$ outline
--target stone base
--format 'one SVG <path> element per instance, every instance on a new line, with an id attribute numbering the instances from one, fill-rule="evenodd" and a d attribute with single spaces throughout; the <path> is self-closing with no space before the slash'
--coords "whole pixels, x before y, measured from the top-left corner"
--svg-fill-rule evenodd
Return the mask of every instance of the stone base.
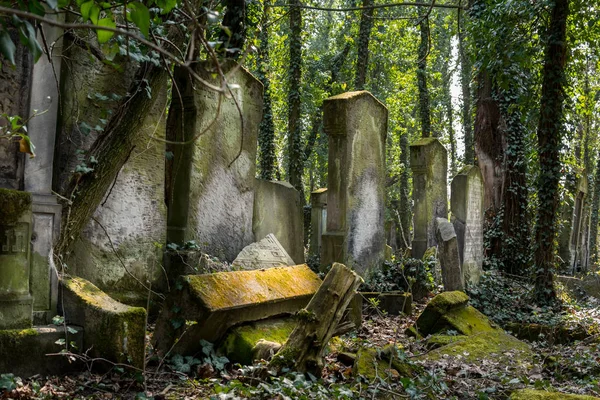
<path id="1" fill-rule="evenodd" d="M 322 235 L 322 243 L 320 263 L 322 267 L 331 265 L 335 262 L 344 263 L 346 262 L 346 247 L 345 245 L 346 235 L 342 233 L 332 232 L 327 232 Z"/>
<path id="2" fill-rule="evenodd" d="M 78 332 L 66 334 L 63 326 L 48 325 L 21 330 L 0 330 L 0 374 L 9 373 L 25 378 L 36 374 L 49 375 L 63 374 L 78 369 L 82 366 L 80 362 L 69 362 L 65 356 L 49 354 L 58 354 L 65 347 L 55 343 L 63 338 L 68 343 L 74 342 L 77 348 L 71 351 L 81 351 L 83 342 L 83 328 L 75 326 L 69 326 Z"/>
<path id="3" fill-rule="evenodd" d="M 31 328 L 32 324 L 32 297 L 29 295 L 11 299 L 0 299 L 0 329 L 24 329 Z"/>

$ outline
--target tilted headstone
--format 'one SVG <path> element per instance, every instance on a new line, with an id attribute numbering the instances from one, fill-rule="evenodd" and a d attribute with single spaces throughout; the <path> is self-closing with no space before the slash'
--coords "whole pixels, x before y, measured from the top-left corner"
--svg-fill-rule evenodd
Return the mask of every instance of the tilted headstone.
<path id="1" fill-rule="evenodd" d="M 169 114 L 168 139 L 190 142 L 184 145 L 169 146 L 174 154 L 169 181 L 169 208 L 168 241 L 180 244 L 193 239 L 202 251 L 231 262 L 244 247 L 254 242 L 253 227 L 254 193 L 258 129 L 262 116 L 262 84 L 245 69 L 234 63 L 227 63 L 222 66 L 232 93 L 225 97 L 197 82 L 189 82 L 187 71 L 176 71 L 176 78 L 182 97 L 183 111 L 179 101 L 173 101 Z M 197 74 L 218 87 L 223 87 L 211 63 L 201 63 L 196 66 Z"/>
<path id="2" fill-rule="evenodd" d="M 250 244 L 244 248 L 232 263 L 232 267 L 235 269 L 250 270 L 295 265 L 294 261 L 285 250 L 281 244 L 273 234 L 268 234 L 266 237 L 258 242 Z"/>
<path id="3" fill-rule="evenodd" d="M 319 256 L 322 243 L 322 234 L 326 232 L 327 214 L 327 188 L 322 188 L 311 192 L 311 232 L 309 250 L 309 254 L 312 256 Z"/>
<path id="4" fill-rule="evenodd" d="M 451 190 L 451 202 L 452 222 L 457 236 L 464 280 L 470 284 L 477 284 L 482 273 L 483 253 L 483 192 L 484 188 L 481 173 L 477 166 L 466 166 L 452 179 Z"/>
<path id="5" fill-rule="evenodd" d="M 19 329 L 30 328 L 32 324 L 32 298 L 30 294 L 30 265 L 31 253 L 30 246 L 32 227 L 31 229 L 32 214 L 31 205 L 32 201 L 30 193 L 6 189 L 0 189 L 0 239 L 0 329 Z"/>
<path id="6" fill-rule="evenodd" d="M 586 261 L 584 256 L 586 248 L 583 240 L 585 223 L 585 201 L 588 191 L 588 181 L 586 176 L 582 174 L 568 190 L 572 197 L 572 202 L 569 198 L 563 203 L 561 213 L 565 222 L 562 226 L 559 235 L 559 254 L 563 261 L 569 272 L 575 272 L 578 266 L 585 267 Z"/>
<path id="7" fill-rule="evenodd" d="M 464 280 L 460 262 L 457 237 L 452 225 L 447 219 L 441 218 L 436 218 L 436 233 L 438 244 L 438 256 L 440 261 L 442 272 L 442 278 L 445 291 L 453 291 L 457 290 L 464 291 Z"/>
<path id="8" fill-rule="evenodd" d="M 414 235 L 412 243 L 412 257 L 420 259 L 428 248 L 437 245 L 435 229 L 436 218 L 448 218 L 447 179 L 447 151 L 437 138 L 424 138 L 410 145 L 410 165 L 413 175 L 413 213 Z"/>
<path id="9" fill-rule="evenodd" d="M 134 148 L 125 150 L 130 152 L 127 160 L 89 222 L 84 228 L 67 263 L 70 273 L 88 280 L 110 295 L 115 296 L 126 302 L 145 305 L 148 294 L 146 282 L 161 280 L 164 276 L 162 269 L 162 251 L 155 243 L 165 243 L 167 212 L 164 199 L 165 185 L 165 148 L 164 139 L 166 120 L 165 106 L 167 101 L 166 79 L 159 83 L 159 88 L 153 91 L 154 107 L 145 115 L 136 116 L 137 137 Z M 82 166 L 94 169 L 93 160 L 81 158 L 81 154 L 90 149 L 97 137 L 102 134 L 111 113 L 115 112 L 121 98 L 126 95 L 137 67 L 134 63 L 124 63 L 124 72 L 119 72 L 88 55 L 87 51 L 66 42 L 65 55 L 70 67 L 63 70 L 64 88 L 61 94 L 61 131 L 57 141 L 58 157 L 55 174 L 59 185 L 65 185 L 74 170 Z"/>
<path id="10" fill-rule="evenodd" d="M 253 229 L 254 238 L 257 242 L 272 233 L 294 262 L 286 265 L 304 264 L 304 248 L 303 202 L 300 192 L 287 182 L 271 181 L 256 179 L 255 183 L 254 198 Z"/>
<path id="11" fill-rule="evenodd" d="M 328 98 L 324 103 L 324 130 L 329 138 L 329 146 L 327 208 L 327 232 L 322 235 L 321 265 L 328 265 L 334 262 L 340 262 L 352 268 L 362 275 L 379 266 L 384 261 L 385 239 L 384 213 L 385 209 L 385 141 L 387 133 L 387 108 L 367 91 L 346 93 Z"/>

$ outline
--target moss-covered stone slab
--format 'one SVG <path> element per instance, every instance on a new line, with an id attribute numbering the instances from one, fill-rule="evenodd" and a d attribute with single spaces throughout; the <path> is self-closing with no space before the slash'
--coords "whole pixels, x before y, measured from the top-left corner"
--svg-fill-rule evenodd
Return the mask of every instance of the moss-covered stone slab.
<path id="1" fill-rule="evenodd" d="M 463 335 L 449 335 L 435 334 L 428 337 L 426 341 L 426 345 L 428 349 L 435 349 L 462 340 L 466 337 Z"/>
<path id="2" fill-rule="evenodd" d="M 418 318 L 414 327 L 420 335 L 425 335 L 435 333 L 436 326 L 445 313 L 453 309 L 463 308 L 467 305 L 469 298 L 464 292 L 458 291 L 451 292 L 445 292 L 438 295 L 431 300 L 425 309 Z"/>
<path id="3" fill-rule="evenodd" d="M 83 350 L 90 350 L 88 354 L 94 357 L 102 357 L 114 362 L 129 363 L 139 368 L 143 367 L 145 347 L 146 310 L 144 308 L 128 306 L 115 300 L 90 282 L 82 278 L 75 277 L 62 279 L 62 305 L 65 322 L 83 326 L 85 330 Z"/>
<path id="4" fill-rule="evenodd" d="M 390 376 L 398 376 L 398 372 L 392 367 L 391 369 L 389 361 L 381 358 L 376 349 L 372 348 L 360 348 L 357 354 L 353 368 L 353 373 L 356 377 L 360 376 L 366 379 L 370 382 L 373 381 L 379 377 L 384 379 Z"/>
<path id="5" fill-rule="evenodd" d="M 495 361 L 512 365 L 527 366 L 532 363 L 533 352 L 527 344 L 501 331 L 494 331 L 475 334 L 470 336 L 464 336 L 462 339 L 441 347 L 437 348 L 418 358 L 420 360 L 438 360 L 444 358 L 446 355 L 460 357 L 467 362 L 477 364 L 484 360 L 494 359 Z"/>
<path id="6" fill-rule="evenodd" d="M 20 330 L 0 330 L 0 374 L 12 373 L 23 378 L 38 374 L 45 375 L 54 375 L 67 373 L 82 367 L 81 363 L 69 361 L 66 357 L 48 355 L 59 353 L 65 346 L 55 343 L 63 338 L 66 343 L 74 343 L 76 348 L 70 347 L 69 350 L 76 352 L 83 349 L 83 328 L 78 326 L 69 326 L 70 330 L 66 331 L 64 326 L 49 325 Z"/>
<path id="7" fill-rule="evenodd" d="M 292 314 L 305 307 L 321 285 L 321 280 L 306 264 L 288 267 L 279 267 L 261 270 L 226 272 L 182 277 L 181 284 L 167 296 L 161 313 L 157 321 L 155 333 L 155 347 L 159 353 L 164 355 L 177 342 L 172 352 L 187 354 L 199 350 L 199 339 L 217 342 L 230 327 L 246 322 L 251 322 L 279 315 Z M 193 321 L 197 323 L 186 327 L 186 321 Z"/>
<path id="8" fill-rule="evenodd" d="M 541 338 L 546 341 L 561 344 L 570 343 L 586 339 L 589 337 L 600 334 L 597 326 L 587 328 L 580 325 L 560 325 L 554 326 L 538 324 L 513 322 L 506 325 L 506 329 L 520 339 L 531 341 L 541 340 Z"/>
<path id="9" fill-rule="evenodd" d="M 230 361 L 246 365 L 252 364 L 255 359 L 258 359 L 257 349 L 257 344 L 262 341 L 278 344 L 279 347 L 285 343 L 296 325 L 296 321 L 292 318 L 279 318 L 275 319 L 270 319 L 244 325 L 232 328 L 226 336 L 221 346 L 221 351 L 228 357 Z"/>
<path id="10" fill-rule="evenodd" d="M 581 395 L 568 394 L 556 392 L 550 392 L 538 390 L 528 389 L 524 389 L 522 390 L 518 390 L 512 393 L 510 397 L 511 400 L 600 400 L 600 398 L 591 396 Z"/>

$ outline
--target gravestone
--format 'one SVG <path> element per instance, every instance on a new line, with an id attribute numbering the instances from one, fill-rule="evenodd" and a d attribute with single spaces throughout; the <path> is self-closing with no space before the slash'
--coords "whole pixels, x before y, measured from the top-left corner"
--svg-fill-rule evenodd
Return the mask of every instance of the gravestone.
<path id="1" fill-rule="evenodd" d="M 567 184 L 567 191 L 569 195 L 563 204 L 561 213 L 564 221 L 559 234 L 559 254 L 563 261 L 563 264 L 570 273 L 574 273 L 579 268 L 584 268 L 586 264 L 586 247 L 583 238 L 586 224 L 585 201 L 588 191 L 588 181 L 586 176 L 582 175 L 571 184 Z"/>
<path id="2" fill-rule="evenodd" d="M 453 291 L 457 290 L 464 291 L 464 280 L 463 273 L 461 268 L 457 237 L 452 225 L 447 219 L 441 218 L 436 218 L 436 235 L 438 243 L 438 257 L 441 265 L 442 275 L 442 279 L 445 291 Z"/>
<path id="3" fill-rule="evenodd" d="M 219 99 L 219 94 L 197 83 L 191 83 L 187 71 L 176 70 L 175 77 L 182 96 L 181 101 L 173 101 L 169 112 L 168 135 L 169 140 L 190 141 L 187 145 L 167 146 L 174 156 L 169 168 L 168 198 L 169 204 L 168 241 L 181 244 L 189 240 L 194 240 L 203 252 L 231 262 L 244 247 L 254 242 L 253 223 L 255 176 L 258 128 L 262 117 L 262 84 L 245 69 L 234 63 L 227 63 L 222 66 L 233 96 Z M 210 63 L 200 63 L 195 67 L 198 75 L 217 86 L 222 87 Z"/>
<path id="4" fill-rule="evenodd" d="M 300 193 L 289 182 L 270 181 L 258 179 L 255 181 L 254 198 L 253 229 L 254 239 L 258 241 L 272 234 L 276 237 L 279 243 L 291 258 L 293 263 L 284 265 L 300 264 L 304 263 L 304 247 L 303 238 L 304 234 L 303 215 L 303 202 Z"/>
<path id="5" fill-rule="evenodd" d="M 482 273 L 483 253 L 483 193 L 484 187 L 481 172 L 477 166 L 465 166 L 453 179 L 451 185 L 451 203 L 452 221 L 457 237 L 464 280 L 470 284 L 477 284 Z"/>
<path id="6" fill-rule="evenodd" d="M 84 228 L 67 263 L 71 274 L 88 280 L 110 295 L 130 304 L 146 305 L 148 293 L 145 282 L 162 279 L 162 250 L 155 244 L 166 242 L 166 207 L 164 199 L 165 171 L 165 149 L 164 138 L 166 119 L 167 88 L 165 79 L 152 94 L 155 105 L 145 116 L 139 116 L 136 146 L 131 149 L 127 160 L 90 221 Z M 93 160 L 83 158 L 82 154 L 89 150 L 98 136 L 102 135 L 106 123 L 119 104 L 121 98 L 127 94 L 137 67 L 135 63 L 122 60 L 124 72 L 120 72 L 90 56 L 88 51 L 66 41 L 65 59 L 69 60 L 68 67 L 63 69 L 63 89 L 61 95 L 61 131 L 57 141 L 57 160 L 55 164 L 55 185 L 65 187 L 73 171 L 79 166 L 94 168 Z"/>
<path id="7" fill-rule="evenodd" d="M 30 193 L 6 189 L 0 189 L 0 246 L 0 329 L 23 329 L 32 327 L 32 298 L 30 294 L 30 269 L 31 251 L 30 247 L 32 214 L 31 205 L 32 201 Z"/>
<path id="8" fill-rule="evenodd" d="M 27 157 L 25 162 L 24 185 L 25 190 L 32 193 L 33 231 L 30 286 L 33 299 L 34 323 L 42 325 L 50 323 L 57 310 L 58 288 L 57 272 L 52 261 L 52 247 L 60 233 L 62 207 L 52 192 L 52 185 L 57 121 L 59 112 L 59 83 L 56 78 L 61 76 L 63 36 L 63 30 L 56 27 L 44 26 L 44 40 L 48 43 L 52 56 L 52 63 L 45 54 L 34 64 L 31 79 L 31 89 L 29 111 L 28 133 L 36 148 L 36 158 Z M 49 17 L 64 23 L 64 16 L 54 15 Z M 42 42 L 42 36 L 38 34 L 38 41 Z"/>
<path id="9" fill-rule="evenodd" d="M 320 254 L 322 243 L 322 234 L 326 232 L 327 216 L 327 188 L 322 188 L 311 192 L 311 232 L 309 250 L 309 254 L 312 256 L 319 256 Z"/>
<path id="10" fill-rule="evenodd" d="M 447 179 L 447 151 L 437 138 L 422 138 L 410 146 L 410 165 L 413 175 L 413 213 L 414 235 L 412 243 L 412 257 L 420 260 L 428 248 L 436 245 L 436 218 L 448 218 Z"/>
<path id="11" fill-rule="evenodd" d="M 385 209 L 385 143 L 387 132 L 387 108 L 367 91 L 346 93 L 328 98 L 324 103 L 324 130 L 329 138 L 328 185 L 327 196 L 327 231 L 322 236 L 321 265 L 328 265 L 337 262 L 343 263 L 362 275 L 379 266 L 384 261 L 385 241 L 384 213 Z"/>
<path id="12" fill-rule="evenodd" d="M 233 269 L 251 270 L 265 268 L 288 266 L 296 264 L 273 234 L 268 234 L 266 237 L 258 242 L 250 244 L 244 248 L 232 263 Z"/>

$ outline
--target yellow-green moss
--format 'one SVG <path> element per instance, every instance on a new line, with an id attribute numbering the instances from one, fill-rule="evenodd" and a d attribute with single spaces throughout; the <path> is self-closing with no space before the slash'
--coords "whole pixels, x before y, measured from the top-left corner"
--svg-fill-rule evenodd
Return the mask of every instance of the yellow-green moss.
<path id="1" fill-rule="evenodd" d="M 465 339 L 465 335 L 460 335 L 456 336 L 436 334 L 431 336 L 427 339 L 426 344 L 429 349 L 434 349 Z"/>
<path id="2" fill-rule="evenodd" d="M 434 350 L 420 357 L 421 360 L 438 360 L 444 357 L 444 355 L 459 356 L 463 358 L 466 362 L 476 363 L 492 357 L 497 361 L 512 364 L 516 363 L 522 366 L 529 364 L 533 354 L 530 347 L 525 343 L 501 331 L 495 331 L 491 332 L 486 332 L 464 337 L 460 340 Z"/>
<path id="3" fill-rule="evenodd" d="M 64 278 L 63 283 L 67 289 L 71 290 L 74 293 L 87 304 L 96 308 L 104 310 L 108 312 L 126 312 L 130 307 L 115 300 L 92 283 L 82 278 L 76 277 L 72 277 L 70 278 Z"/>
<path id="4" fill-rule="evenodd" d="M 22 214 L 29 210 L 32 202 L 30 193 L 26 192 L 0 188 L 0 210 L 3 210 L 0 214 L 0 225 L 13 225 L 18 221 Z"/>
<path id="5" fill-rule="evenodd" d="M 596 397 L 582 395 L 564 394 L 565 393 L 551 392 L 528 389 L 524 389 L 513 392 L 510 398 L 512 400 L 596 400 L 600 399 L 600 398 Z"/>
<path id="6" fill-rule="evenodd" d="M 254 355 L 253 349 L 259 340 L 263 339 L 270 342 L 274 342 L 283 345 L 297 324 L 291 319 L 276 319 L 274 320 L 265 320 L 233 328 L 226 337 L 220 349 L 227 355 L 230 360 L 246 365 L 252 364 Z"/>
<path id="7" fill-rule="evenodd" d="M 464 335 L 469 335 L 482 332 L 490 332 L 496 330 L 490 323 L 489 319 L 483 314 L 471 306 L 467 306 L 450 310 L 443 315 L 443 320 L 447 323 L 450 328 L 455 330 Z"/>
<path id="8" fill-rule="evenodd" d="M 365 378 L 369 381 L 373 381 L 378 377 L 384 378 L 388 377 L 390 365 L 389 361 L 386 361 L 379 358 L 377 350 L 373 348 L 361 348 L 357 354 L 353 369 L 353 373 L 356 377 L 361 376 Z"/>
<path id="9" fill-rule="evenodd" d="M 30 327 L 29 329 L 24 329 L 20 330 L 18 329 L 0 330 L 0 344 L 13 342 L 12 343 L 18 342 L 25 337 L 32 336 L 36 336 L 40 333 Z"/>
<path id="10" fill-rule="evenodd" d="M 433 309 L 441 314 L 442 314 L 452 309 L 466 305 L 469 300 L 469 298 L 464 292 L 460 291 L 452 291 L 448 292 L 444 292 L 438 295 L 426 306 Z"/>
<path id="11" fill-rule="evenodd" d="M 281 267 L 262 270 L 226 272 L 185 277 L 193 295 L 201 299 L 210 311 L 235 308 L 250 304 L 275 301 L 284 298 L 295 298 L 305 296 L 311 296 L 320 288 L 321 281 L 318 277 L 307 265 L 305 264 L 289 267 Z"/>
<path id="12" fill-rule="evenodd" d="M 422 138 L 411 144 L 410 146 L 425 146 L 430 144 L 437 140 L 437 138 L 433 137 L 429 138 Z"/>

